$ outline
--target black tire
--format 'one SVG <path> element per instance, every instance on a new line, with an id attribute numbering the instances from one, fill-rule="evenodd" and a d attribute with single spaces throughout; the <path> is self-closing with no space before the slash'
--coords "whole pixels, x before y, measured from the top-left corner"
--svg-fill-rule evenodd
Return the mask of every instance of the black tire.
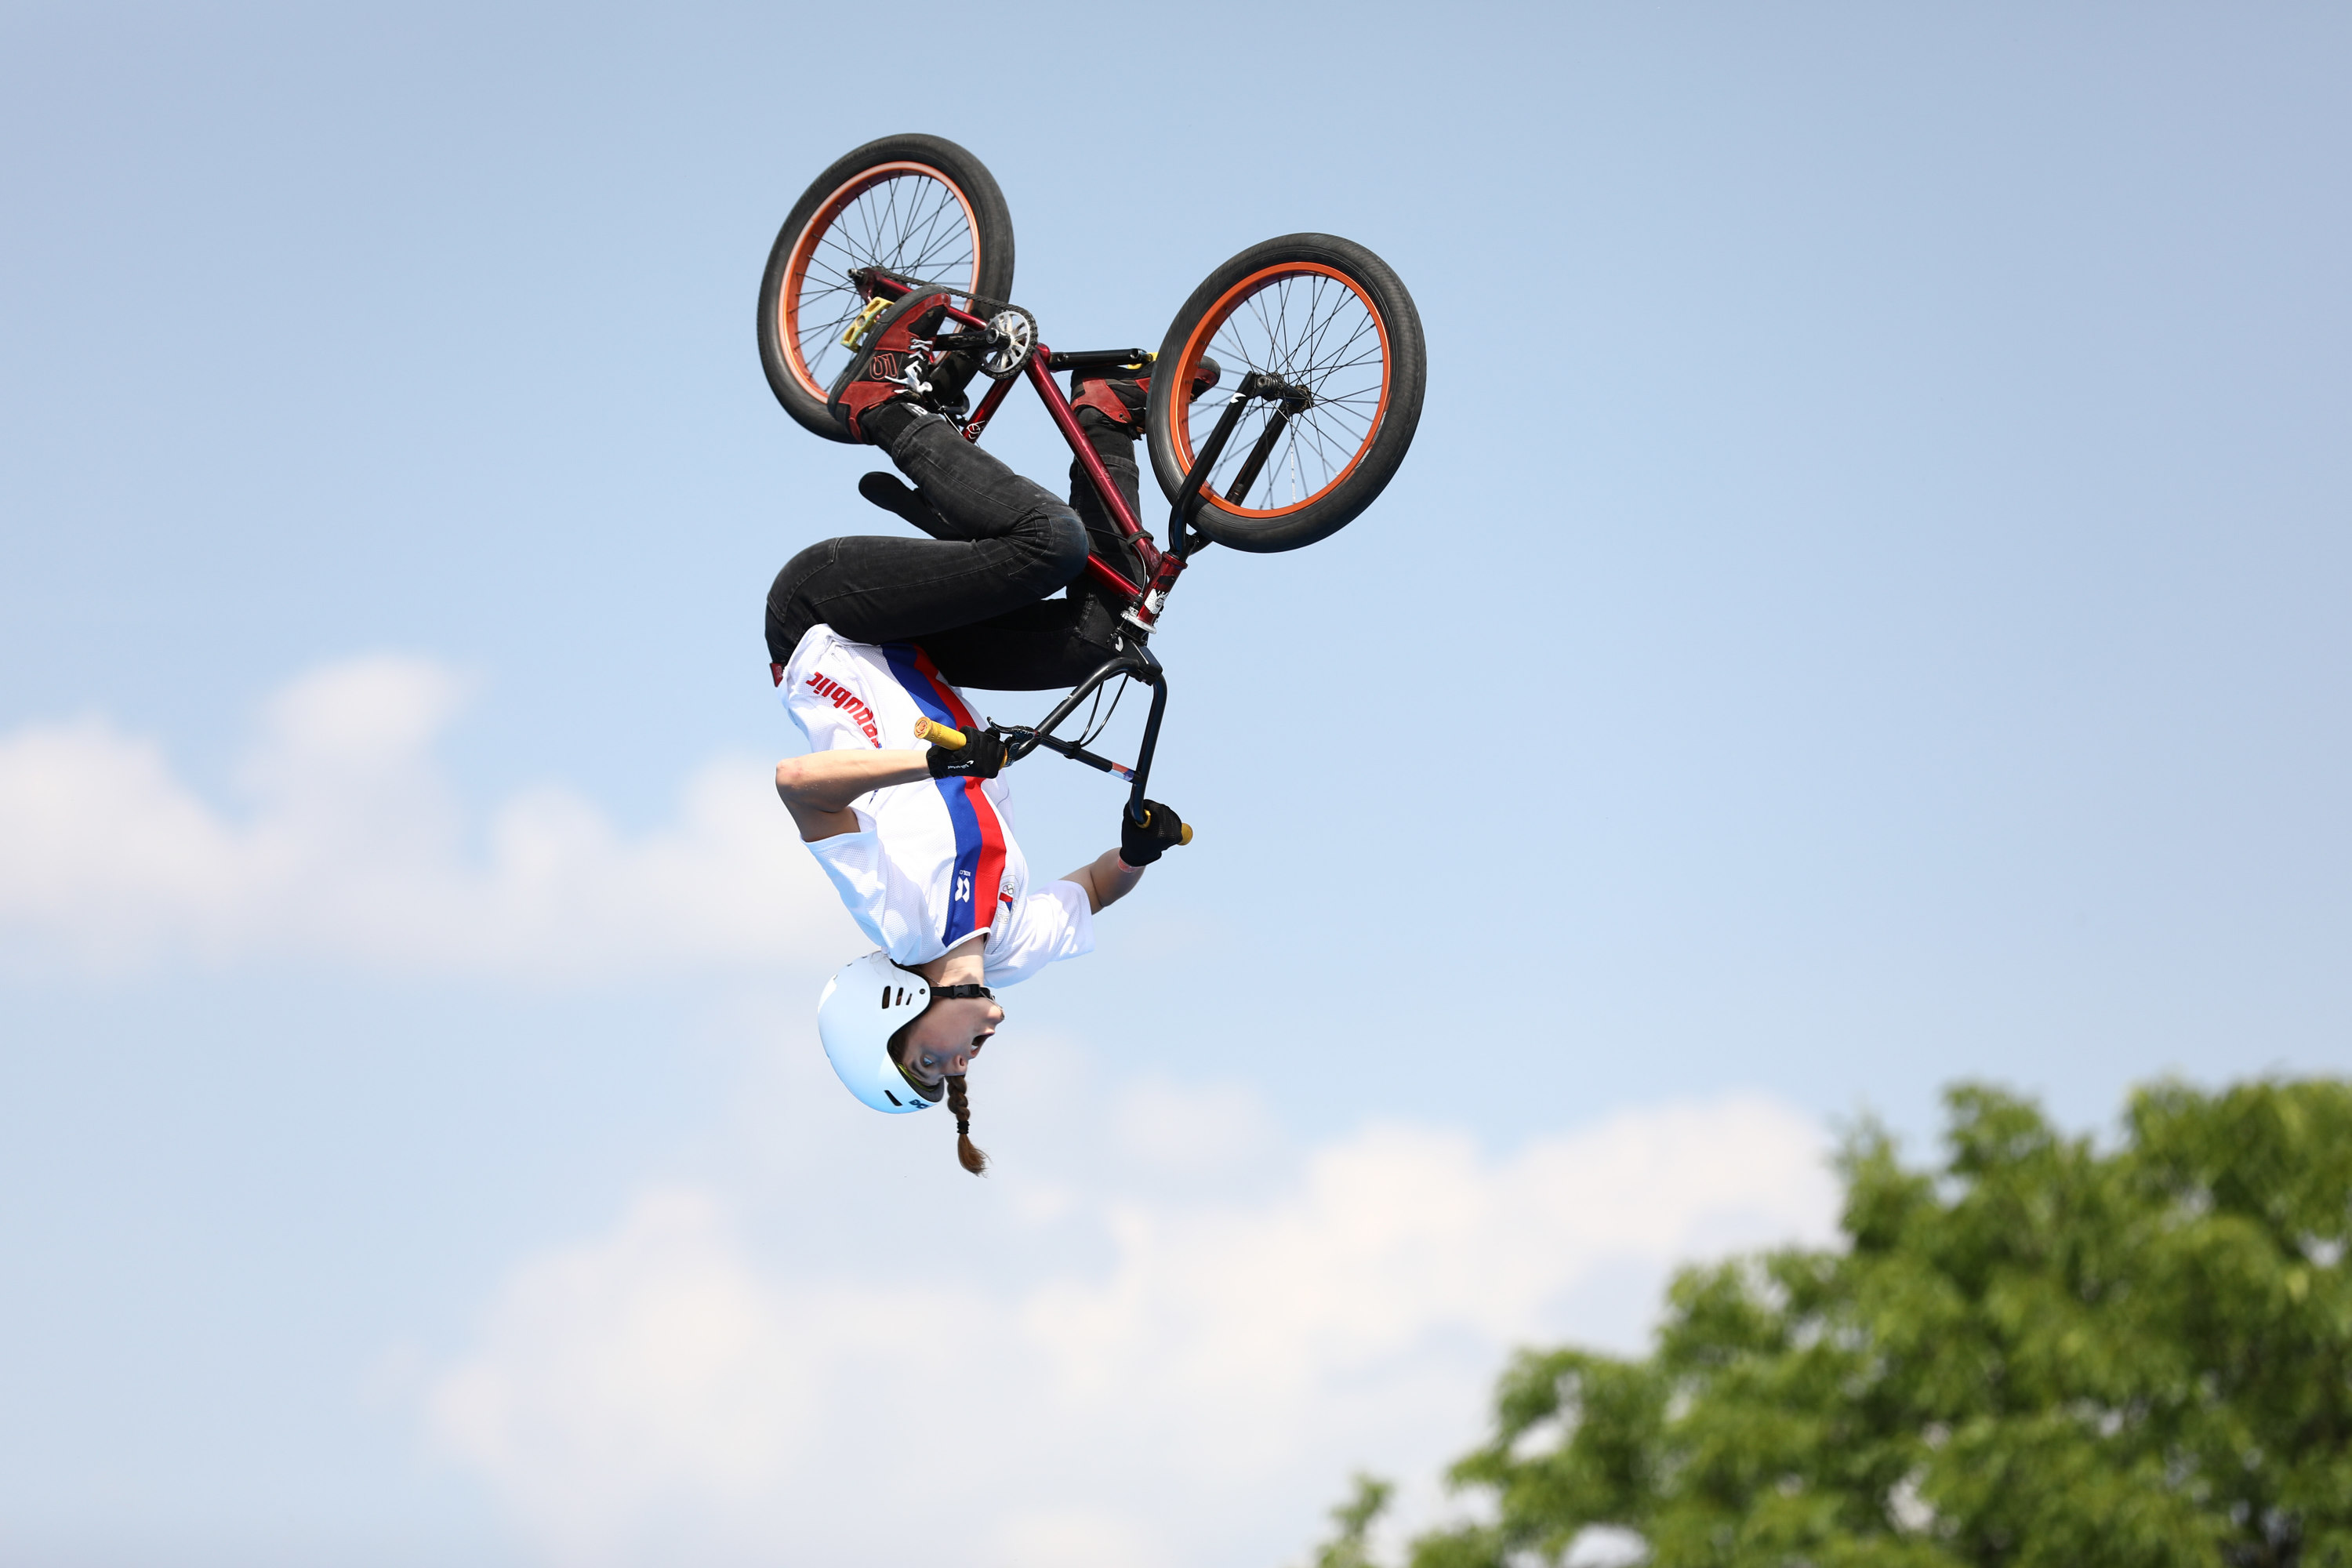
<path id="1" fill-rule="evenodd" d="M 1217 543 L 1250 552 L 1286 552 L 1324 539 L 1359 515 L 1387 486 L 1412 444 L 1421 410 L 1427 368 L 1422 327 L 1411 296 L 1391 268 L 1368 248 L 1335 236 L 1299 233 L 1263 242 L 1227 260 L 1196 289 L 1171 325 L 1152 370 L 1146 426 L 1155 475 L 1171 501 L 1244 374 L 1268 372 L 1314 393 L 1314 402 L 1278 434 L 1253 480 L 1234 494 L 1276 411 L 1273 404 L 1254 399 L 1203 488 L 1192 523 Z M 1204 354 L 1223 371 L 1218 386 L 1192 403 L 1183 395 Z"/>
<path id="2" fill-rule="evenodd" d="M 850 441 L 825 408 L 830 382 L 848 355 L 838 336 L 863 303 L 845 274 L 854 267 L 880 266 L 912 280 L 947 284 L 960 292 L 955 302 L 966 306 L 972 296 L 1002 300 L 1011 293 L 1015 257 L 1013 224 L 1003 194 L 985 166 L 964 148 L 937 136 L 904 133 L 873 141 L 832 163 L 803 193 L 778 233 L 760 289 L 757 330 L 761 357 L 770 385 L 788 414 L 803 427 L 830 440 Z"/>

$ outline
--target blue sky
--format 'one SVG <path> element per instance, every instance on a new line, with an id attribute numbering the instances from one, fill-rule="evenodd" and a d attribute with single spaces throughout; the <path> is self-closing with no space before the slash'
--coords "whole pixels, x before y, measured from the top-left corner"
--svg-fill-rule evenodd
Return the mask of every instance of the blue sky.
<path id="1" fill-rule="evenodd" d="M 885 1562 L 967 1549 L 984 1562 L 1268 1564 L 1297 1557 L 1354 1465 L 1412 1477 L 1420 1518 L 1509 1344 L 1567 1336 L 1632 1347 L 1672 1261 L 1825 1229 L 1822 1140 L 1864 1108 L 1928 1148 L 1941 1084 L 1982 1075 L 2041 1094 L 2073 1126 L 2107 1126 L 2133 1081 L 2352 1066 L 2347 692 L 2352 220 L 2343 160 L 2352 26 L 2334 8 L 2034 7 L 1003 9 L 926 11 L 10 6 L 0 25 L 0 1563 Z M 819 975 L 857 945 L 763 795 L 791 733 L 769 691 L 756 617 L 769 576 L 802 543 L 896 526 L 854 494 L 869 458 L 799 432 L 764 388 L 750 326 L 766 247 L 802 186 L 848 146 L 907 128 L 950 135 L 995 170 L 1019 228 L 1017 295 L 1057 346 L 1152 343 L 1201 276 L 1255 239 L 1318 228 L 1370 244 L 1413 289 L 1430 338 L 1429 400 L 1414 453 L 1378 508 L 1298 554 L 1202 557 L 1158 644 L 1175 682 L 1159 785 L 1202 835 L 1104 921 L 1098 953 L 1024 987 L 972 1099 L 999 1175 L 971 1183 L 929 1133 L 864 1115 L 824 1079 L 805 1017 Z M 1110 844 L 1116 797 L 1097 776 L 1041 758 L 1016 775 L 1031 859 L 1073 865 Z M 1065 461 L 1041 416 L 1016 412 L 989 445 L 1052 484 Z"/>

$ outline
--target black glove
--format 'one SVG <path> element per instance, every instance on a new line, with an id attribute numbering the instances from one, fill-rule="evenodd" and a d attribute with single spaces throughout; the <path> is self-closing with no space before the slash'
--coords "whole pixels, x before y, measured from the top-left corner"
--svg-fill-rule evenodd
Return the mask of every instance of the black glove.
<path id="1" fill-rule="evenodd" d="M 1145 820 L 1139 825 L 1123 810 L 1120 816 L 1121 829 L 1120 859 L 1130 868 L 1141 868 L 1158 860 L 1167 848 L 1185 843 L 1188 836 L 1186 827 L 1173 809 L 1162 804 L 1147 800 L 1144 804 Z"/>
<path id="2" fill-rule="evenodd" d="M 1008 762 L 1008 743 L 1003 731 L 992 726 L 987 729 L 966 731 L 966 745 L 951 750 L 933 745 L 927 755 L 928 769 L 932 778 L 953 777 L 994 778 Z"/>

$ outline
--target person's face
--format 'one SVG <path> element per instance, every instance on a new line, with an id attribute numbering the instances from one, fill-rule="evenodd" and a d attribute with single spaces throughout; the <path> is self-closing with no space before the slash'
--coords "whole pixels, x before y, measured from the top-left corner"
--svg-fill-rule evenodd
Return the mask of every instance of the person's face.
<path id="1" fill-rule="evenodd" d="M 962 1076 L 1005 1014 L 991 998 L 945 998 L 934 1001 L 911 1026 L 905 1039 L 903 1058 L 908 1073 L 927 1086 L 937 1086 L 945 1077 Z"/>

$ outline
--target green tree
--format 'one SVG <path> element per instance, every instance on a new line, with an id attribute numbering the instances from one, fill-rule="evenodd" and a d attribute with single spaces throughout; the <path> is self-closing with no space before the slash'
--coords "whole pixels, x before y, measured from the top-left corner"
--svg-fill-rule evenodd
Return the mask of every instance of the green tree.
<path id="1" fill-rule="evenodd" d="M 1634 1362 L 1570 1349 L 1520 1354 L 1499 1382 L 1492 1438 L 1452 1468 L 1451 1483 L 1486 1495 L 1493 1522 L 1443 1530 L 1414 1542 L 1412 1568 L 1485 1568 L 1559 1559 L 1587 1526 L 1619 1526 L 1642 1537 L 1653 1568 L 1866 1568 L 2352 1565 L 2352 1276 L 2345 1258 L 2352 1212 L 2352 1083 L 2252 1082 L 2212 1096 L 2168 1083 L 2136 1094 L 2119 1149 L 2060 1136 L 2032 1104 L 1981 1086 L 1949 1091 L 1949 1158 L 1939 1173 L 1905 1170 L 1884 1131 L 1866 1127 L 1846 1143 L 1842 1250 L 1787 1250 L 1680 1275 L 1652 1356 Z M 1370 1513 L 1344 1518 L 1360 1561 Z"/>
<path id="2" fill-rule="evenodd" d="M 1333 1537 L 1318 1549 L 1312 1568 L 1374 1568 L 1368 1540 L 1370 1526 L 1387 1506 L 1393 1493 L 1393 1484 L 1360 1472 L 1352 1479 L 1353 1497 L 1328 1511 L 1336 1528 Z"/>

